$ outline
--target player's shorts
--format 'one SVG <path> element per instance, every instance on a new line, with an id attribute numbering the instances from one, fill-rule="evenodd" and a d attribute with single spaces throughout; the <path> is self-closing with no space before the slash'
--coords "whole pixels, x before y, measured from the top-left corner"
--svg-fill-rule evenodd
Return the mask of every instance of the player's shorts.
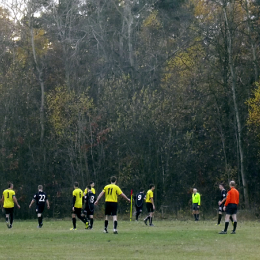
<path id="1" fill-rule="evenodd" d="M 4 208 L 5 210 L 5 214 L 12 214 L 14 209 L 14 207 L 10 208 Z"/>
<path id="2" fill-rule="evenodd" d="M 105 215 L 110 215 L 114 216 L 117 215 L 117 203 L 115 202 L 106 202 L 105 205 Z"/>
<path id="3" fill-rule="evenodd" d="M 72 209 L 72 214 L 76 214 L 77 216 L 81 216 L 81 208 L 78 208 L 74 207 L 74 212 Z"/>
<path id="4" fill-rule="evenodd" d="M 36 207 L 36 211 L 37 215 L 39 212 L 40 214 L 43 213 L 45 206 L 46 205 L 39 205 Z"/>
<path id="5" fill-rule="evenodd" d="M 223 210 L 224 206 L 224 204 L 223 204 L 221 205 L 220 205 L 218 210 L 220 211 L 218 212 L 224 212 L 224 208 Z"/>
<path id="6" fill-rule="evenodd" d="M 228 206 L 226 208 L 226 214 L 231 215 L 237 214 L 237 204 L 228 204 Z"/>
<path id="7" fill-rule="evenodd" d="M 146 203 L 146 205 L 148 213 L 153 212 L 154 212 L 153 205 L 152 203 Z"/>
<path id="8" fill-rule="evenodd" d="M 143 208 L 144 207 L 137 207 L 136 205 L 136 211 L 137 213 L 141 213 Z"/>
<path id="9" fill-rule="evenodd" d="M 83 212 L 86 216 L 93 215 L 94 215 L 94 210 L 87 209 L 85 208 Z"/>
<path id="10" fill-rule="evenodd" d="M 198 203 L 193 203 L 192 208 L 192 210 L 196 211 L 200 210 L 199 209 Z"/>

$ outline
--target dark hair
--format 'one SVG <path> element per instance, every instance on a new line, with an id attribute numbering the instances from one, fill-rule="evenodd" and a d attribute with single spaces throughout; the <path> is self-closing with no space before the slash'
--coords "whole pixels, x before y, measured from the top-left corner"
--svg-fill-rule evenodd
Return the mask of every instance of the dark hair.
<path id="1" fill-rule="evenodd" d="M 13 184 L 11 183 L 9 183 L 8 186 L 8 188 L 11 188 Z"/>
<path id="2" fill-rule="evenodd" d="M 79 183 L 77 182 L 75 182 L 74 185 L 75 187 L 79 187 Z"/>
<path id="3" fill-rule="evenodd" d="M 142 188 L 141 187 L 140 192 L 144 192 L 144 188 Z"/>
<path id="4" fill-rule="evenodd" d="M 221 185 L 224 189 L 224 184 L 223 183 L 219 183 L 219 187 Z"/>
<path id="5" fill-rule="evenodd" d="M 154 187 L 156 186 L 154 184 L 150 184 L 150 189 Z"/>
<path id="6" fill-rule="evenodd" d="M 91 190 L 91 186 L 89 184 L 87 187 L 88 191 Z"/>
<path id="7" fill-rule="evenodd" d="M 112 176 L 110 179 L 111 182 L 114 183 L 118 180 L 117 179 L 115 176 Z"/>
<path id="8" fill-rule="evenodd" d="M 89 184 L 90 185 L 94 183 L 93 181 L 90 181 Z"/>

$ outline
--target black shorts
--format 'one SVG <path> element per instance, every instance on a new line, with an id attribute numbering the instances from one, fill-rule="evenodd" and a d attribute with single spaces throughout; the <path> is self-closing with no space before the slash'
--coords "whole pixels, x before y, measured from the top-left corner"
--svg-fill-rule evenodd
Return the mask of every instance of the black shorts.
<path id="1" fill-rule="evenodd" d="M 224 208 L 223 210 L 224 206 L 224 204 L 223 204 L 221 205 L 220 205 L 218 210 L 220 211 L 218 212 L 224 212 Z"/>
<path id="2" fill-rule="evenodd" d="M 37 215 L 39 212 L 40 214 L 43 213 L 45 206 L 46 205 L 37 205 L 36 210 Z"/>
<path id="3" fill-rule="evenodd" d="M 81 216 L 81 208 L 78 208 L 74 207 L 74 212 L 72 209 L 72 214 L 76 214 L 77 216 Z"/>
<path id="4" fill-rule="evenodd" d="M 110 215 L 114 216 L 117 215 L 117 203 L 115 202 L 106 202 L 105 205 L 105 215 Z"/>
<path id="5" fill-rule="evenodd" d="M 136 205 L 136 211 L 137 213 L 141 213 L 143 208 L 144 207 L 137 207 Z"/>
<path id="6" fill-rule="evenodd" d="M 14 209 L 14 207 L 10 208 L 4 208 L 5 210 L 5 214 L 12 214 Z"/>
<path id="7" fill-rule="evenodd" d="M 198 203 L 193 203 L 192 208 L 192 210 L 196 211 L 200 210 L 199 209 Z"/>
<path id="8" fill-rule="evenodd" d="M 83 215 L 89 216 L 90 215 L 94 215 L 94 210 L 90 211 L 92 210 L 88 209 L 85 208 L 83 212 L 85 214 Z"/>
<path id="9" fill-rule="evenodd" d="M 226 214 L 231 215 L 237 214 L 237 204 L 228 204 L 228 206 L 226 208 Z"/>
<path id="10" fill-rule="evenodd" d="M 148 213 L 153 212 L 154 212 L 153 205 L 152 203 L 146 203 L 146 205 Z"/>

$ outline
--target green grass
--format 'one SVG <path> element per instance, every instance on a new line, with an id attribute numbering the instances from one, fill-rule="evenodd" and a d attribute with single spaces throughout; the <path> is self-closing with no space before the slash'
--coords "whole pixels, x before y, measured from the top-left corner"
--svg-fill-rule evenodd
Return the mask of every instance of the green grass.
<path id="1" fill-rule="evenodd" d="M 109 222 L 109 234 L 103 234 L 103 221 L 95 221 L 93 231 L 85 230 L 83 223 L 77 221 L 77 231 L 71 231 L 69 230 L 72 225 L 70 221 L 45 221 L 42 229 L 37 229 L 37 221 L 19 221 L 15 220 L 13 229 L 8 230 L 4 222 L 0 222 L 0 259 L 38 259 L 36 260 L 62 259 L 162 259 L 260 259 L 260 224 L 257 222 L 242 222 L 238 223 L 237 235 L 219 235 L 218 233 L 223 227 L 216 227 L 213 222 L 203 222 L 195 223 L 191 221 L 154 221 L 155 227 L 146 227 L 143 222 L 133 222 L 119 221 L 118 229 L 119 234 L 115 236 L 112 232 L 112 221 Z"/>

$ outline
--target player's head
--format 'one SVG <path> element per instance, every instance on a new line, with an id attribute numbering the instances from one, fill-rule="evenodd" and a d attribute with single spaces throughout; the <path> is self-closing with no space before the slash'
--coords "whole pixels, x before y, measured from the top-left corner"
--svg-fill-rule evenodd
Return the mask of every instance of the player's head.
<path id="1" fill-rule="evenodd" d="M 197 193 L 197 189 L 195 188 L 193 188 L 193 193 L 196 194 Z"/>
<path id="2" fill-rule="evenodd" d="M 144 188 L 142 188 L 141 187 L 140 192 L 144 192 Z"/>
<path id="3" fill-rule="evenodd" d="M 115 176 L 112 176 L 110 179 L 111 183 L 116 183 L 117 179 Z"/>
<path id="4" fill-rule="evenodd" d="M 91 185 L 89 185 L 87 187 L 89 193 L 91 190 Z"/>
<path id="5" fill-rule="evenodd" d="M 78 182 L 74 182 L 74 188 L 78 188 L 79 187 L 79 183 Z"/>
<path id="6" fill-rule="evenodd" d="M 42 192 L 43 189 L 43 185 L 38 185 L 38 190 L 40 191 L 41 190 Z"/>
<path id="7" fill-rule="evenodd" d="M 92 181 L 90 181 L 89 184 L 92 188 L 93 187 L 95 186 L 95 183 Z"/>
<path id="8" fill-rule="evenodd" d="M 155 189 L 155 185 L 154 184 L 150 184 L 149 188 L 150 186 L 150 190 L 154 190 Z"/>
<path id="9" fill-rule="evenodd" d="M 229 186 L 231 187 L 235 187 L 235 181 L 230 181 Z"/>
<path id="10" fill-rule="evenodd" d="M 225 184 L 221 183 L 219 184 L 219 188 L 221 191 L 224 190 L 224 185 Z"/>
<path id="11" fill-rule="evenodd" d="M 13 183 L 9 183 L 8 186 L 8 188 L 13 189 Z"/>

